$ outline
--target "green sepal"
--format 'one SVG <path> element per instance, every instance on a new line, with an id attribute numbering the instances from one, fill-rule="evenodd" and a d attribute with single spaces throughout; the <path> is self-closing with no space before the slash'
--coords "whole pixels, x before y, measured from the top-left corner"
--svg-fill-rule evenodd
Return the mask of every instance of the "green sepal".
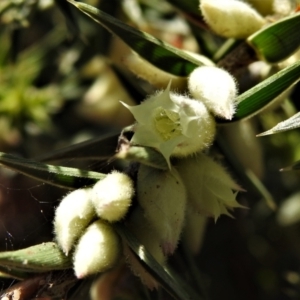
<path id="1" fill-rule="evenodd" d="M 61 250 L 56 243 L 52 242 L 47 242 L 41 244 L 35 245 L 28 248 L 23 249 L 14 251 L 10 251 L 0 252 L 0 266 L 7 268 L 9 272 L 9 270 L 13 270 L 17 272 L 45 272 L 53 270 L 62 270 L 67 269 L 72 267 L 72 258 L 65 255 Z"/>

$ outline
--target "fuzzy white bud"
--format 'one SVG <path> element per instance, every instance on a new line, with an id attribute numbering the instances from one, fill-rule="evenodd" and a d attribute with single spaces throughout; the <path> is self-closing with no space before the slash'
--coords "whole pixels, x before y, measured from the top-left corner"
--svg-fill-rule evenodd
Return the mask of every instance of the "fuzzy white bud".
<path id="1" fill-rule="evenodd" d="M 62 248 L 63 252 L 67 255 L 72 248 L 75 242 L 81 235 L 86 227 L 91 221 L 95 214 L 94 208 L 90 200 L 91 194 L 91 189 L 87 188 L 83 189 L 80 189 L 73 191 L 63 198 L 56 210 L 54 220 L 54 227 L 55 237 L 59 246 Z"/>
<path id="2" fill-rule="evenodd" d="M 141 165 L 138 172 L 137 187 L 137 194 L 139 202 L 144 211 L 146 219 L 148 219 L 150 226 L 154 228 L 159 236 L 160 244 L 165 255 L 169 255 L 173 253 L 176 248 L 184 224 L 184 220 L 186 204 L 186 193 L 185 188 L 178 174 L 175 169 L 170 171 L 163 171 L 143 165 Z"/>
<path id="3" fill-rule="evenodd" d="M 204 67 L 199 67 L 193 70 L 189 77 L 188 85 L 191 95 L 197 100 L 202 101 L 211 112 L 216 116 L 227 119 L 232 119 L 235 112 L 236 102 L 237 89 L 235 81 L 233 77 L 226 71 L 216 67 L 206 66 L 202 66 Z"/>
<path id="4" fill-rule="evenodd" d="M 114 230 L 109 224 L 102 220 L 98 220 L 93 223 L 89 226 L 81 237 L 76 247 L 74 254 L 74 270 L 77 278 L 82 278 L 94 274 L 105 271 L 111 268 L 116 264 L 120 254 L 121 246 L 120 241 L 118 236 Z"/>
<path id="5" fill-rule="evenodd" d="M 242 190 L 228 174 L 223 167 L 207 156 L 201 153 L 196 156 L 178 161 L 177 168 L 186 187 L 188 200 L 195 209 L 198 212 L 206 216 L 214 217 L 215 222 L 221 214 L 225 214 L 231 216 L 230 212 L 233 208 L 244 207 L 236 201 L 236 191 L 234 194 L 233 190 L 237 191 Z"/>
<path id="6" fill-rule="evenodd" d="M 115 171 L 96 183 L 92 190 L 92 202 L 95 208 L 97 215 L 101 218 L 106 220 L 110 222 L 115 222 L 121 220 L 126 214 L 131 204 L 131 202 L 134 192 L 133 182 L 130 177 L 126 174 Z"/>
<path id="7" fill-rule="evenodd" d="M 234 0 L 201 0 L 200 9 L 203 15 L 205 20 L 212 29 L 218 34 L 225 37 L 230 38 L 244 39 L 245 38 L 257 31 L 266 23 L 265 19 L 254 9 L 246 3 L 240 1 Z"/>
<path id="8" fill-rule="evenodd" d="M 208 111 L 204 104 L 184 96 L 170 92 L 170 84 L 167 89 L 152 96 L 138 106 L 129 106 L 125 105 L 131 112 L 134 116 L 137 122 L 135 126 L 135 132 L 132 138 L 131 142 L 138 145 L 147 146 L 155 148 L 165 157 L 171 169 L 170 156 L 184 157 L 208 147 L 213 141 L 215 134 L 215 121 Z"/>

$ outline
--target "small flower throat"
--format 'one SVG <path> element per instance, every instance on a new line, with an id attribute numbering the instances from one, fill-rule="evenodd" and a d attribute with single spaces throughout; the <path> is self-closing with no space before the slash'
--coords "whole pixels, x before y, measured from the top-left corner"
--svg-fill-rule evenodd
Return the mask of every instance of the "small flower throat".
<path id="1" fill-rule="evenodd" d="M 180 117 L 178 113 L 165 109 L 161 107 L 159 107 L 155 109 L 153 116 L 154 127 L 164 141 L 166 141 L 174 138 L 181 135 L 182 133 L 182 128 L 180 124 Z"/>

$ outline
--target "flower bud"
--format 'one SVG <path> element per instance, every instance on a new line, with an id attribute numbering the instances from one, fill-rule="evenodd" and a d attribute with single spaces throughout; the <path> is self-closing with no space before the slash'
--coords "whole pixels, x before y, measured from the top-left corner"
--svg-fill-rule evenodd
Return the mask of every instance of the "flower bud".
<path id="1" fill-rule="evenodd" d="M 139 105 L 132 107 L 125 105 L 133 114 L 137 122 L 131 142 L 143 146 L 147 146 L 155 148 L 163 154 L 171 169 L 170 156 L 174 156 L 183 157 L 204 149 L 208 147 L 213 141 L 215 134 L 215 121 L 208 111 L 204 104 L 184 96 L 175 94 L 169 91 L 170 85 L 165 91 L 157 93 Z"/>
<path id="2" fill-rule="evenodd" d="M 94 186 L 92 190 L 92 202 L 95 208 L 97 215 L 101 218 L 110 222 L 115 222 L 120 220 L 124 217 L 127 212 L 131 202 L 134 192 L 133 182 L 129 176 L 123 173 L 115 171 L 108 175 L 103 179 L 97 182 Z"/>
<path id="3" fill-rule="evenodd" d="M 138 172 L 137 185 L 137 194 L 139 202 L 144 211 L 146 219 L 148 219 L 150 226 L 154 228 L 159 238 L 163 253 L 166 255 L 172 254 L 176 248 L 184 224 L 184 220 L 186 203 L 186 193 L 185 188 L 176 170 L 164 171 L 143 165 L 141 165 Z"/>
<path id="4" fill-rule="evenodd" d="M 81 237 L 76 247 L 74 255 L 74 268 L 77 278 L 82 278 L 99 272 L 103 272 L 111 268 L 116 264 L 120 254 L 121 244 L 118 236 L 112 227 L 103 220 L 98 220 L 93 223 L 89 226 Z"/>
<path id="5" fill-rule="evenodd" d="M 231 216 L 230 212 L 233 208 L 244 207 L 235 200 L 237 192 L 233 193 L 232 189 L 237 191 L 242 190 L 227 173 L 222 166 L 218 164 L 206 155 L 200 153 L 196 156 L 178 161 L 178 165 L 176 167 L 179 172 L 183 182 L 186 187 L 188 200 L 195 209 L 198 212 L 206 216 L 214 217 L 215 222 L 221 214 L 225 214 Z"/>
<path id="6" fill-rule="evenodd" d="M 250 7 L 247 3 L 235 0 L 201 0 L 200 9 L 203 15 L 205 20 L 210 27 L 218 34 L 225 37 L 230 38 L 244 39 L 245 38 L 257 31 L 266 23 L 265 19 L 254 9 Z"/>
<path id="7" fill-rule="evenodd" d="M 228 119 L 232 119 L 235 112 L 236 100 L 237 89 L 235 81 L 231 75 L 226 71 L 216 67 L 206 66 L 196 68 L 190 75 L 188 83 L 189 90 L 191 94 L 195 99 L 203 102 L 206 106 L 213 114 L 222 118 Z"/>
<path id="8" fill-rule="evenodd" d="M 79 238 L 86 227 L 91 221 L 95 214 L 93 206 L 90 200 L 91 194 L 91 189 L 86 188 L 84 189 L 80 189 L 73 191 L 63 198 L 56 210 L 54 220 L 54 230 L 56 239 L 58 244 L 67 256 L 76 240 Z"/>

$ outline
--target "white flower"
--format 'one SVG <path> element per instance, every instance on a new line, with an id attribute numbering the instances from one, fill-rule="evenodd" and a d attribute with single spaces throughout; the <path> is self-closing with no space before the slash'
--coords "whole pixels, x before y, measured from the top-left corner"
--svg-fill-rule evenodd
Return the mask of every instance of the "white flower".
<path id="1" fill-rule="evenodd" d="M 216 221 L 221 214 L 225 214 L 231 216 L 230 211 L 235 208 L 244 207 L 235 200 L 237 192 L 233 192 L 233 190 L 238 191 L 242 190 L 229 175 L 224 169 L 223 167 L 207 156 L 201 153 L 196 156 L 178 161 L 178 165 L 176 167 L 179 172 L 187 191 L 188 200 L 195 210 L 203 215 L 213 217 Z"/>
<path id="2" fill-rule="evenodd" d="M 134 116 L 137 122 L 131 142 L 143 146 L 147 146 L 155 148 L 162 153 L 168 162 L 170 168 L 170 156 L 174 156 L 183 157 L 207 148 L 213 141 L 215 134 L 215 121 L 208 111 L 204 104 L 184 96 L 170 92 L 170 84 L 167 89 L 154 95 L 139 105 L 135 106 L 129 106 L 123 103 L 131 112 Z"/>

